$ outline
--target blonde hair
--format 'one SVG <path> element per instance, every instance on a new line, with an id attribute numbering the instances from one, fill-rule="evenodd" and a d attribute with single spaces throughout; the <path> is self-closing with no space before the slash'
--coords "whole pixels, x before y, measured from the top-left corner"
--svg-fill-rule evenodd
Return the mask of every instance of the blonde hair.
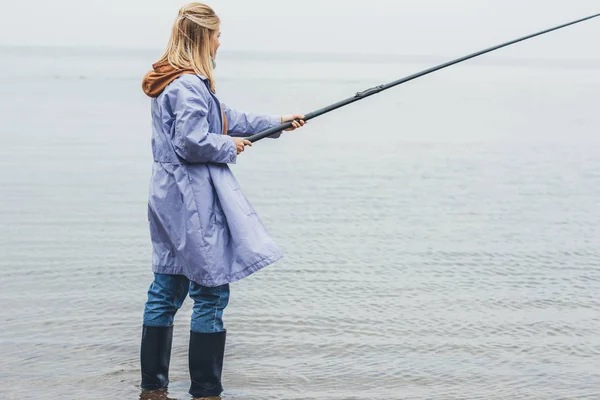
<path id="1" fill-rule="evenodd" d="M 211 57 L 211 35 L 220 28 L 220 20 L 212 8 L 205 4 L 197 2 L 187 4 L 181 8 L 172 28 L 171 35 L 166 49 L 158 62 L 162 63 L 166 62 L 177 69 L 193 69 L 195 73 L 206 77 L 209 81 L 211 91 L 216 94 Z"/>

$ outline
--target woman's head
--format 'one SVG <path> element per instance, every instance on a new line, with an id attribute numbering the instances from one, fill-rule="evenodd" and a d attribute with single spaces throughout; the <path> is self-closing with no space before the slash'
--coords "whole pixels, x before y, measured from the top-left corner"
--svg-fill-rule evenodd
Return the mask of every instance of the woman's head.
<path id="1" fill-rule="evenodd" d="M 211 90 L 215 93 L 215 87 L 211 57 L 215 58 L 219 46 L 220 20 L 212 8 L 205 4 L 197 2 L 193 2 L 186 5 L 180 9 L 173 26 L 167 48 L 159 62 L 167 62 L 177 69 L 193 69 L 196 73 L 209 78 Z"/>

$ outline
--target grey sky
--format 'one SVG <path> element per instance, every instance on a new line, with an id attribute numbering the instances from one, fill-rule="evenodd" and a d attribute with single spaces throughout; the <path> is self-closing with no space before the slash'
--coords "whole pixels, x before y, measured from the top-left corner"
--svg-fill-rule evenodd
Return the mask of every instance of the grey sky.
<path id="1" fill-rule="evenodd" d="M 600 3 L 596 0 L 373 0 L 366 1 L 320 0 L 287 1 L 281 0 L 214 0 L 208 2 L 222 18 L 222 49 L 241 50 L 338 52 L 459 55 L 581 17 L 600 12 Z M 101 0 L 82 2 L 78 0 L 28 1 L 5 1 L 0 8 L 0 45 L 102 46 L 128 48 L 164 48 L 174 16 L 185 1 Z M 600 58 L 600 50 L 596 40 L 600 35 L 600 18 L 503 51 L 505 55 L 562 58 Z"/>

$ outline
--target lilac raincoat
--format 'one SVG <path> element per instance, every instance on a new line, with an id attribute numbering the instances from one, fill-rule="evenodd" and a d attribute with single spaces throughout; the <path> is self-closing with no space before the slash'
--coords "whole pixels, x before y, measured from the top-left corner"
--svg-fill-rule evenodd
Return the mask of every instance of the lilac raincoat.
<path id="1" fill-rule="evenodd" d="M 160 95 L 152 100 L 152 150 L 154 159 L 149 193 L 148 214 L 153 251 L 153 272 L 167 274 L 182 274 L 198 284 L 206 286 L 218 286 L 241 279 L 282 258 L 282 253 L 270 236 L 242 191 L 227 163 L 235 163 L 237 158 L 233 136 L 246 136 L 280 124 L 280 117 L 249 114 L 234 110 L 222 105 L 227 118 L 230 135 L 222 135 L 223 125 L 219 100 L 209 91 L 207 78 L 185 73 L 169 84 Z M 279 137 L 279 132 L 271 137 Z"/>

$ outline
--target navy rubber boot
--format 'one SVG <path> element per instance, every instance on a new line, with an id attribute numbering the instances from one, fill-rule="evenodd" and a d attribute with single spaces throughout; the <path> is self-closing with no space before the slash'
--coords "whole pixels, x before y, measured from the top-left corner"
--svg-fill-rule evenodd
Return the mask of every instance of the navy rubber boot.
<path id="1" fill-rule="evenodd" d="M 173 326 L 165 327 L 156 327 L 143 325 L 142 337 L 140 355 L 142 380 L 141 387 L 144 390 L 153 390 L 167 388 L 169 381 L 168 374 L 171 354 L 171 350 L 173 334 Z"/>
<path id="2" fill-rule="evenodd" d="M 226 329 L 220 332 L 205 333 L 190 331 L 189 352 L 189 368 L 191 383 L 189 393 L 194 397 L 204 397 L 219 396 L 223 390 L 221 379 L 223 364 L 226 334 Z"/>

